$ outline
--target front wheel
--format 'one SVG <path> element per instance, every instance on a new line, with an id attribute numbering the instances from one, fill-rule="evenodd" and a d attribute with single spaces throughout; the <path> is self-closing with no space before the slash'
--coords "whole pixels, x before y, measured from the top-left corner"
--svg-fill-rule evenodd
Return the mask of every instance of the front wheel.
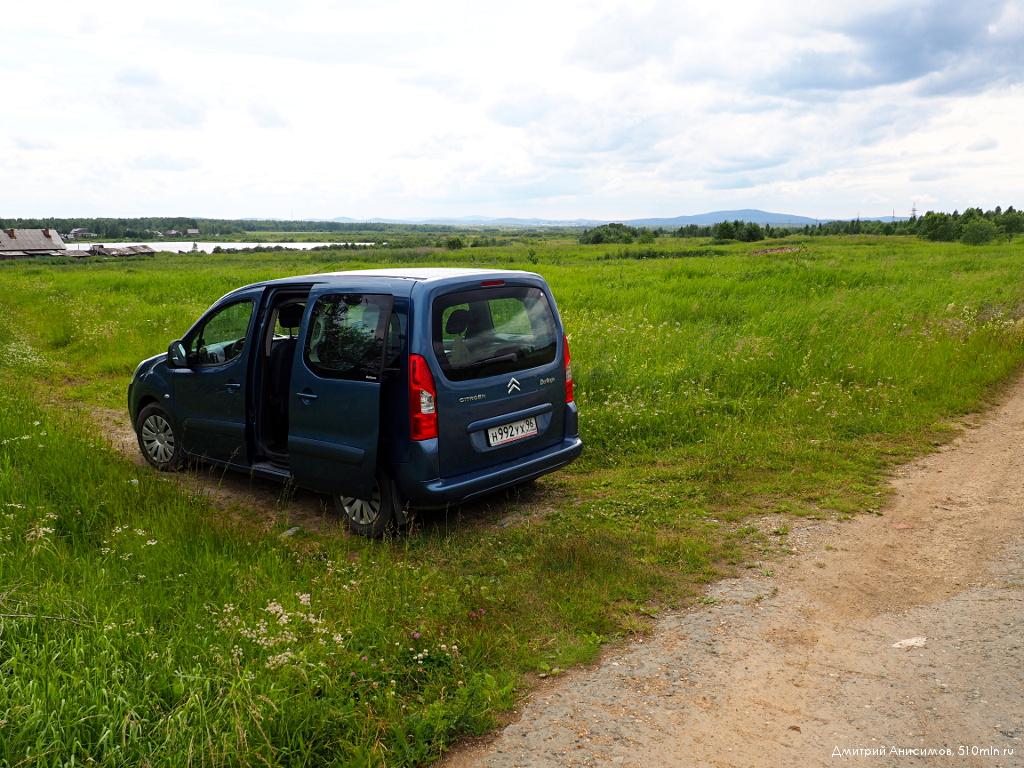
<path id="1" fill-rule="evenodd" d="M 370 538 L 379 538 L 394 525 L 402 510 L 403 504 L 398 490 L 391 478 L 383 471 L 377 469 L 372 496 L 366 500 L 340 494 L 334 494 L 335 505 L 345 517 L 348 527 L 355 534 Z"/>
<path id="2" fill-rule="evenodd" d="M 141 410 L 136 423 L 136 430 L 139 447 L 149 464 L 161 471 L 173 471 L 183 463 L 183 453 L 179 438 L 167 414 L 158 405 L 152 404 Z"/>

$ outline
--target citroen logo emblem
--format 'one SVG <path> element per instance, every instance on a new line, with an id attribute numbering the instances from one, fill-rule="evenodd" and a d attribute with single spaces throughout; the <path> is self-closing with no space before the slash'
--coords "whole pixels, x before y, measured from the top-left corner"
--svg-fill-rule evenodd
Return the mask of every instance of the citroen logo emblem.
<path id="1" fill-rule="evenodd" d="M 521 391 L 519 382 L 514 377 L 510 379 L 507 389 L 509 395 L 514 391 L 518 392 Z"/>

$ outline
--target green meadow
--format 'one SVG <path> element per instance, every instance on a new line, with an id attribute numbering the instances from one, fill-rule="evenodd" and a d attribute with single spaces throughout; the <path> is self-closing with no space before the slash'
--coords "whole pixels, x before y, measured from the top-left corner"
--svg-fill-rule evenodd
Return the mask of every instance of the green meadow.
<path id="1" fill-rule="evenodd" d="M 29 261 L 0 264 L 0 765 L 419 766 L 432 762 L 457 738 L 491 730 L 533 680 L 594 659 L 602 645 L 648 629 L 653 615 L 694 602 L 707 581 L 750 568 L 766 569 L 787 551 L 785 531 L 795 516 L 840 518 L 883 512 L 890 468 L 951 439 L 963 415 L 987 406 L 1024 361 L 1024 245 L 1019 239 L 986 247 L 882 237 L 823 237 L 728 245 L 665 238 L 652 245 L 583 246 L 554 240 L 500 247 L 157 256 L 138 260 Z M 283 539 L 250 512 L 218 508 L 189 478 L 142 469 L 96 434 L 95 410 L 125 407 L 125 389 L 139 360 L 163 352 L 217 297 L 242 284 L 287 275 L 389 264 L 490 266 L 536 270 L 550 282 L 568 330 L 585 453 L 576 465 L 489 501 L 470 519 L 438 512 L 383 542 L 307 532 Z"/>

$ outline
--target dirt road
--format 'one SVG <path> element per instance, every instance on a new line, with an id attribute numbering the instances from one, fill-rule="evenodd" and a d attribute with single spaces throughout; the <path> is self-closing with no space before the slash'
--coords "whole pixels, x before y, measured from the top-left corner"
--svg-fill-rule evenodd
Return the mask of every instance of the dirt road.
<path id="1" fill-rule="evenodd" d="M 716 583 L 698 610 L 661 619 L 651 637 L 606 654 L 600 663 L 534 693 L 500 735 L 457 749 L 442 762 L 444 768 L 489 768 L 587 766 L 758 768 L 822 766 L 1024 766 L 1024 378 L 1011 389 L 1004 404 L 976 421 L 951 447 L 904 467 L 893 480 L 896 494 L 883 516 L 794 526 L 787 543 L 796 553 L 753 576 Z M 781 524 L 777 516 L 762 523 L 775 529 Z"/>

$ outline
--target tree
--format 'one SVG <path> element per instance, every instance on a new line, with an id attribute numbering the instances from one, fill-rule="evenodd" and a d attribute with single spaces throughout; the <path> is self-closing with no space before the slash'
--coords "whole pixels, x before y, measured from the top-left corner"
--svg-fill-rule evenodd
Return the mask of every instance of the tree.
<path id="1" fill-rule="evenodd" d="M 676 237 L 685 238 L 712 237 L 712 227 L 705 225 L 690 224 L 680 227 L 673 235 Z"/>
<path id="2" fill-rule="evenodd" d="M 736 238 L 743 242 L 754 242 L 762 240 L 765 238 L 764 232 L 759 224 L 752 222 L 747 222 L 736 234 Z"/>
<path id="3" fill-rule="evenodd" d="M 974 217 L 963 227 L 963 232 L 960 238 L 961 242 L 972 245 L 982 245 L 990 242 L 999 236 L 999 230 L 994 223 L 982 217 Z"/>
<path id="4" fill-rule="evenodd" d="M 453 251 L 462 249 L 465 244 L 461 237 L 457 236 L 450 236 L 443 242 L 446 249 Z"/>
<path id="5" fill-rule="evenodd" d="M 1017 234 L 1024 232 L 1024 214 L 1014 211 L 1011 205 L 1002 215 L 1000 219 L 1000 223 L 1004 231 L 1010 235 Z"/>
<path id="6" fill-rule="evenodd" d="M 723 221 L 714 225 L 713 232 L 713 238 L 722 240 L 735 239 L 736 235 L 736 228 L 733 222 Z"/>
<path id="7" fill-rule="evenodd" d="M 958 239 L 957 223 L 951 215 L 944 213 L 937 213 L 929 211 L 917 222 L 917 233 L 919 237 L 930 241 L 951 242 Z"/>

